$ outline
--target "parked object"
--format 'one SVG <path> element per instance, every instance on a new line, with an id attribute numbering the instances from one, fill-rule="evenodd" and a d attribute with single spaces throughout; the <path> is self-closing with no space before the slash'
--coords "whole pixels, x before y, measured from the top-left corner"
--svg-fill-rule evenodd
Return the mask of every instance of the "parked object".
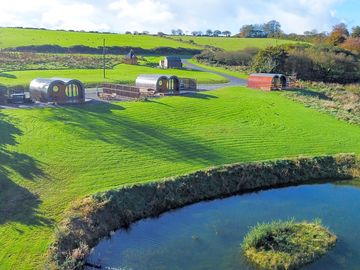
<path id="1" fill-rule="evenodd" d="M 288 80 L 286 76 L 282 74 L 259 73 L 258 73 L 256 74 L 252 74 L 249 76 L 248 83 L 248 87 L 251 88 L 265 90 L 267 91 L 280 90 L 288 88 Z"/>
<path id="2" fill-rule="evenodd" d="M 176 68 L 182 68 L 183 66 L 181 59 L 179 56 L 168 56 L 161 60 L 159 64 L 160 67 L 165 69 Z"/>
<path id="3" fill-rule="evenodd" d="M 71 79 L 57 78 L 49 78 L 51 79 L 43 78 L 39 78 L 32 81 L 30 85 L 30 97 L 33 101 L 37 101 L 47 103 L 66 104 L 70 104 L 85 103 L 85 90 L 84 86 L 80 81 Z"/>
<path id="4" fill-rule="evenodd" d="M 151 75 L 147 74 L 145 75 L 141 75 L 137 77 L 136 82 L 136 87 L 140 88 L 142 92 L 143 91 L 153 91 L 156 93 L 167 93 L 172 92 L 175 94 L 179 94 L 180 92 L 180 79 L 176 76 L 171 76 L 155 74 Z"/>
<path id="5" fill-rule="evenodd" d="M 125 55 L 124 59 L 124 63 L 126 64 L 133 65 L 137 65 L 138 63 L 138 59 L 133 50 L 131 49 L 129 53 Z"/>

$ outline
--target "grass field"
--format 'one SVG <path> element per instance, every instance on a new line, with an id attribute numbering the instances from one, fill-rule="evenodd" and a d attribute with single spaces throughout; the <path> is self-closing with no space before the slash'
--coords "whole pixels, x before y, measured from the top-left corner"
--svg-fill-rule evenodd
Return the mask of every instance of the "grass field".
<path id="1" fill-rule="evenodd" d="M 0 28 L 0 48 L 10 48 L 22 46 L 39 45 L 58 45 L 64 47 L 68 47 L 80 45 L 96 48 L 102 46 L 104 37 L 106 40 L 106 45 L 110 47 L 115 46 L 121 46 L 139 47 L 145 49 L 152 49 L 162 47 L 181 48 L 200 49 L 205 45 L 210 45 L 230 51 L 235 51 L 250 47 L 264 48 L 271 45 L 278 45 L 283 44 L 296 43 L 295 41 L 271 39 L 247 38 L 206 37 L 180 36 L 182 37 L 174 36 L 170 39 L 155 36 L 141 35 L 106 34 L 78 32 L 43 30 L 29 29 L 5 28 Z M 176 41 L 179 39 L 186 41 L 192 40 L 197 44 L 191 44 L 187 42 Z"/>
<path id="2" fill-rule="evenodd" d="M 301 155 L 335 154 L 341 152 L 360 152 L 360 128 L 290 101 L 276 92 L 267 93 L 239 87 L 234 87 L 215 91 L 200 93 L 192 96 L 162 98 L 147 102 L 136 102 L 75 106 L 41 109 L 0 110 L 0 230 L 0 269 L 43 269 L 46 251 L 51 241 L 56 224 L 62 217 L 65 209 L 75 200 L 96 192 L 106 190 L 126 184 L 144 182 L 182 174 L 220 164 L 291 157 Z"/>
<path id="3" fill-rule="evenodd" d="M 193 59 L 192 58 L 189 62 L 198 66 L 201 67 L 205 68 L 212 71 L 220 72 L 224 74 L 225 74 L 242 79 L 248 79 L 249 75 L 244 73 L 234 71 L 230 70 L 220 67 L 216 67 L 207 65 L 200 63 Z"/>
<path id="4" fill-rule="evenodd" d="M 127 84 L 134 84 L 136 77 L 141 74 L 167 74 L 176 75 L 180 77 L 191 78 L 197 79 L 199 83 L 226 83 L 227 79 L 219 75 L 208 72 L 174 69 L 167 70 L 144 66 L 140 66 L 120 64 L 114 68 L 106 71 L 106 79 L 103 79 L 103 71 L 100 69 L 79 69 L 57 70 L 41 70 L 19 71 L 0 73 L 0 84 L 10 87 L 17 86 L 22 86 L 27 87 L 34 78 L 48 78 L 55 77 L 72 78 L 77 79 L 88 85 L 96 85 L 105 82 L 113 82 Z"/>
<path id="5" fill-rule="evenodd" d="M 81 45 L 95 48 L 102 46 L 104 37 L 106 40 L 106 45 L 110 47 L 113 46 L 124 46 L 139 47 L 145 49 L 151 49 L 160 47 L 183 48 L 190 48 L 197 49 L 197 46 L 155 36 L 139 35 L 107 34 L 90 33 L 80 32 L 57 31 L 45 30 L 24 29 L 10 28 L 0 28 L 0 48 L 8 48 L 33 45 L 58 45 L 64 47 L 69 47 L 77 45 Z"/>
<path id="6" fill-rule="evenodd" d="M 193 40 L 196 44 L 203 45 L 208 45 L 220 48 L 229 51 L 236 51 L 251 47 L 260 48 L 265 48 L 269 46 L 298 43 L 299 42 L 287 40 L 282 40 L 267 38 L 237 38 L 215 37 L 203 37 L 183 36 L 179 37 L 173 36 L 174 39 L 181 39 L 185 41 Z"/>

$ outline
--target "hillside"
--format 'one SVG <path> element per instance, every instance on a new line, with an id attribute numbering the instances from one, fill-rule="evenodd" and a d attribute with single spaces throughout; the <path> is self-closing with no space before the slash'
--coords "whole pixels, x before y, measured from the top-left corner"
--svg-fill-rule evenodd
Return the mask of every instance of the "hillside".
<path id="1" fill-rule="evenodd" d="M 144 35 L 107 34 L 83 32 L 58 31 L 50 30 L 26 29 L 10 28 L 0 28 L 0 49 L 24 46 L 55 45 L 63 47 L 70 47 L 79 45 L 94 48 L 101 47 L 103 43 L 103 39 L 106 38 L 106 46 L 111 47 L 115 46 L 124 47 L 132 47 L 146 49 L 153 49 L 163 47 L 193 49 L 203 49 L 204 44 L 224 49 L 230 51 L 235 51 L 250 47 L 264 48 L 271 45 L 278 45 L 283 44 L 296 43 L 296 41 L 261 38 L 238 38 L 216 37 L 173 36 L 170 38 L 165 38 L 156 36 Z M 188 43 L 189 40 L 193 40 L 195 44 Z M 182 40 L 187 42 L 179 41 Z"/>
<path id="2" fill-rule="evenodd" d="M 204 37 L 182 36 L 180 37 L 176 36 L 172 36 L 176 40 L 180 39 L 184 41 L 188 41 L 193 40 L 195 43 L 203 46 L 208 45 L 220 48 L 229 51 L 235 51 L 240 50 L 251 47 L 260 48 L 265 48 L 269 46 L 287 44 L 300 43 L 299 42 L 288 40 L 281 40 L 269 38 L 238 38 L 216 37 Z"/>
<path id="3" fill-rule="evenodd" d="M 146 102 L 132 102 L 76 106 L 41 109 L 0 110 L 0 176 L 2 180 L 0 190 L 0 201 L 4 202 L 0 209 L 0 269 L 43 269 L 45 254 L 50 243 L 57 223 L 71 203 L 87 195 L 128 184 L 150 181 L 186 173 L 211 166 L 228 163 L 264 160 L 305 155 L 330 154 L 360 151 L 360 128 L 290 101 L 277 92 L 267 93 L 239 87 L 233 87 L 220 90 L 179 97 L 169 97 Z"/>
<path id="4" fill-rule="evenodd" d="M 108 34 L 91 33 L 83 32 L 56 31 L 48 30 L 25 29 L 11 28 L 0 28 L 0 48 L 10 48 L 22 46 L 52 45 L 56 45 L 64 47 L 69 47 L 79 45 L 95 48 L 102 46 L 104 37 L 106 40 L 106 46 L 110 47 L 115 46 L 125 47 L 126 46 L 148 49 L 152 49 L 161 47 L 182 48 L 198 49 L 197 46 L 155 36 L 141 35 Z"/>

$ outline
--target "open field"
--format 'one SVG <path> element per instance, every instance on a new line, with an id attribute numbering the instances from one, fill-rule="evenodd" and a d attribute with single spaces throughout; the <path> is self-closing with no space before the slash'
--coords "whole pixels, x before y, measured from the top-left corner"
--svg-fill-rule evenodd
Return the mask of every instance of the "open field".
<path id="1" fill-rule="evenodd" d="M 202 46 L 208 45 L 216 47 L 223 49 L 227 51 L 236 51 L 251 47 L 260 48 L 260 49 L 265 48 L 269 46 L 298 43 L 299 42 L 288 40 L 281 40 L 269 38 L 238 38 L 216 37 L 203 37 L 183 36 L 179 37 L 177 36 L 173 36 L 174 39 L 181 39 L 187 41 L 194 40 L 195 44 L 204 45 Z"/>
<path id="2" fill-rule="evenodd" d="M 103 79 L 103 73 L 102 69 L 78 69 L 56 70 L 39 70 L 19 71 L 0 73 L 0 84 L 10 87 L 19 86 L 27 87 L 34 78 L 49 78 L 54 77 L 75 78 L 81 81 L 87 85 L 96 85 L 105 82 L 112 82 L 126 84 L 134 84 L 136 77 L 141 74 L 169 74 L 176 75 L 180 77 L 191 78 L 197 79 L 199 83 L 226 83 L 227 79 L 221 76 L 209 72 L 175 69 L 166 70 L 145 66 L 140 66 L 121 64 L 111 69 L 106 71 L 106 79 Z"/>
<path id="3" fill-rule="evenodd" d="M 102 46 L 104 37 L 106 40 L 106 46 L 113 47 L 113 46 L 126 47 L 134 47 L 146 49 L 151 49 L 163 47 L 177 48 L 200 49 L 205 45 L 209 45 L 231 51 L 239 50 L 250 47 L 264 48 L 273 45 L 296 43 L 295 41 L 285 40 L 280 40 L 268 38 L 241 38 L 211 37 L 173 36 L 172 39 L 155 36 L 143 35 L 107 34 L 78 32 L 43 30 L 32 29 L 0 28 L 0 48 L 11 48 L 23 46 L 56 45 L 63 47 L 70 47 L 80 45 L 95 48 Z M 197 44 L 191 44 L 187 42 L 176 41 L 179 39 L 186 41 L 192 40 Z"/>
<path id="4" fill-rule="evenodd" d="M 234 87 L 215 91 L 200 93 L 190 96 L 162 98 L 148 102 L 127 102 L 123 103 L 74 106 L 59 108 L 6 110 L 0 110 L 0 201 L 4 202 L 0 206 L 0 269 L 43 269 L 46 250 L 51 241 L 55 225 L 62 217 L 65 209 L 74 201 L 87 195 L 132 183 L 144 182 L 187 173 L 215 165 L 245 161 L 252 161 L 308 155 L 331 154 L 343 152 L 355 152 L 360 155 L 360 127 L 346 123 L 287 99 L 277 92 L 266 93 L 239 87 Z"/>
<path id="5" fill-rule="evenodd" d="M 249 75 L 247 74 L 234 71 L 230 70 L 220 67 L 216 67 L 200 63 L 193 59 L 192 58 L 189 62 L 200 67 L 205 68 L 208 70 L 209 70 L 222 73 L 228 75 L 236 77 L 242 79 L 248 79 Z"/>
<path id="6" fill-rule="evenodd" d="M 45 70 L 68 69 L 101 69 L 103 66 L 102 55 L 69 54 L 53 54 L 12 52 L 0 52 L 0 72 L 34 70 Z M 120 55 L 108 55 L 106 58 L 106 68 L 110 69 L 123 61 L 124 57 Z"/>
<path id="7" fill-rule="evenodd" d="M 160 47 L 183 48 L 191 48 L 195 49 L 199 48 L 198 46 L 180 42 L 155 36 L 141 35 L 107 34 L 79 32 L 59 31 L 28 29 L 6 28 L 0 28 L 0 48 L 10 48 L 22 46 L 51 45 L 56 45 L 64 47 L 69 47 L 79 45 L 95 48 L 103 45 L 103 39 L 106 38 L 106 46 L 115 46 L 126 47 L 124 46 L 136 47 L 146 49 L 152 49 Z"/>

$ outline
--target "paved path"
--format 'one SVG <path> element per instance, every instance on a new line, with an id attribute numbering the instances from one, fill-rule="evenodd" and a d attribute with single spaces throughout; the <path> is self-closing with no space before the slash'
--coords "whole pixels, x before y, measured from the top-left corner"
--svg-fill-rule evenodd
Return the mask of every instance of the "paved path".
<path id="1" fill-rule="evenodd" d="M 222 72 L 210 70 L 202 67 L 200 67 L 194 64 L 190 63 L 188 59 L 182 59 L 182 61 L 185 65 L 187 68 L 201 71 L 208 72 L 222 76 L 228 79 L 229 81 L 228 83 L 220 84 L 199 84 L 198 87 L 199 90 L 214 90 L 225 87 L 230 86 L 246 86 L 247 84 L 247 80 L 238 78 L 227 74 L 222 73 Z"/>

